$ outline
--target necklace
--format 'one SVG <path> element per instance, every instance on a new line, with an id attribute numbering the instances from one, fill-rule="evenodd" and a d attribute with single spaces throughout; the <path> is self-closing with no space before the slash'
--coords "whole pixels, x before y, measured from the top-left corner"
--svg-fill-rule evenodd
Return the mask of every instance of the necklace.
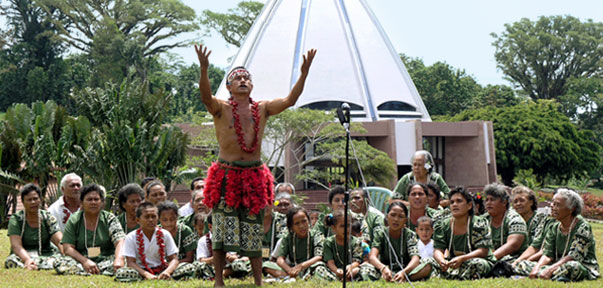
<path id="1" fill-rule="evenodd" d="M 95 238 L 98 225 L 98 224 L 100 217 L 100 212 L 98 216 L 97 215 L 97 220 L 95 226 L 93 236 L 92 247 L 95 247 Z M 87 238 L 87 230 L 89 230 L 85 227 L 84 228 L 85 232 L 85 247 L 88 251 Z M 86 213 L 82 213 L 82 214 L 84 218 L 84 227 L 86 222 L 85 214 Z"/>
<path id="2" fill-rule="evenodd" d="M 257 148 L 258 142 L 259 126 L 260 118 L 258 106 L 258 103 L 249 98 L 249 100 L 252 105 L 252 113 L 254 124 L 254 139 L 250 148 L 245 143 L 244 135 L 242 129 L 240 118 L 237 111 L 238 104 L 232 97 L 229 99 L 229 103 L 232 107 L 232 114 L 233 114 L 235 130 L 238 137 L 238 141 L 240 148 L 244 151 L 248 153 L 253 153 Z"/>
<path id="3" fill-rule="evenodd" d="M 38 256 L 40 256 L 42 255 L 41 248 L 42 247 L 41 242 L 41 225 L 42 227 L 41 218 L 41 213 L 39 209 L 38 210 L 37 214 L 38 218 L 38 226 L 37 230 L 38 234 Z M 21 241 L 23 241 L 24 230 L 25 228 L 25 224 L 27 221 L 26 214 L 27 216 L 25 209 L 24 211 L 24 215 L 21 232 Z"/>
<path id="4" fill-rule="evenodd" d="M 390 271 L 394 271 L 393 268 L 393 261 L 391 253 L 393 248 L 394 250 L 394 257 L 395 255 L 397 259 L 398 258 L 396 254 L 395 248 L 392 245 L 391 249 L 388 249 L 389 255 L 388 253 L 389 257 Z M 403 246 L 404 232 L 404 228 L 402 228 L 400 235 L 400 251 L 399 255 L 402 256 L 402 254 L 404 251 Z M 391 237 L 390 235 L 386 235 L 388 236 L 386 237 Z M 388 234 L 389 234 L 389 228 L 388 229 Z"/>
<path id="5" fill-rule="evenodd" d="M 448 249 L 450 253 L 453 253 L 452 246 L 454 234 L 454 221 L 455 221 L 454 217 L 451 217 L 451 233 L 449 243 L 449 247 Z M 467 231 L 465 235 L 469 234 L 469 237 L 466 236 L 467 242 L 467 247 L 469 248 L 469 252 L 471 252 L 470 237 L 470 222 L 471 216 L 468 216 L 467 225 Z M 465 252 L 465 248 L 463 246 L 463 250 L 462 252 L 466 254 Z M 456 257 L 456 252 L 455 255 Z"/>
<path id="6" fill-rule="evenodd" d="M 577 217 L 575 217 L 571 223 L 571 224 L 568 231 L 567 238 L 564 250 L 562 256 L 558 259 L 561 259 L 566 256 L 565 255 L 567 251 L 567 247 L 568 248 L 571 236 L 571 231 L 572 231 L 577 219 Z M 558 255 L 557 246 L 556 244 L 555 246 L 555 256 L 557 256 Z M 557 234 L 559 232 L 564 232 L 560 231 L 560 226 L 562 225 L 559 225 L 557 230 Z"/>
<path id="7" fill-rule="evenodd" d="M 159 251 L 158 251 L 160 258 L 161 263 L 160 267 L 153 269 L 149 267 L 146 261 L 146 256 L 144 252 L 144 238 L 143 232 L 141 227 L 136 230 L 136 239 L 138 246 L 138 253 L 140 257 L 141 264 L 144 268 L 146 270 L 151 273 L 155 274 L 159 273 L 164 270 L 168 267 L 168 265 L 165 259 L 165 247 L 163 233 L 160 228 L 156 228 L 155 232 L 156 234 L 157 245 L 159 246 Z"/>
<path id="8" fill-rule="evenodd" d="M 296 251 L 296 247 L 295 243 L 297 236 L 296 238 L 295 232 L 292 238 L 293 260 L 294 266 L 297 266 Z M 309 231 L 308 230 L 307 240 L 307 256 L 305 261 L 309 260 L 310 258 L 310 240 L 311 236 Z"/>
<path id="9" fill-rule="evenodd" d="M 342 259 L 339 254 L 339 251 L 338 246 L 336 240 L 335 242 L 335 246 L 336 256 L 340 263 L 341 261 L 342 265 L 342 266 L 345 265 L 344 261 Z M 348 251 L 344 251 L 345 255 L 344 254 L 344 258 L 348 258 L 349 261 L 348 253 L 349 253 Z M 349 248 L 352 249 L 351 247 L 353 246 L 352 239 L 355 239 L 351 237 L 350 241 L 349 241 L 351 245 L 350 246 Z M 344 270 L 347 268 L 345 267 L 343 267 Z"/>

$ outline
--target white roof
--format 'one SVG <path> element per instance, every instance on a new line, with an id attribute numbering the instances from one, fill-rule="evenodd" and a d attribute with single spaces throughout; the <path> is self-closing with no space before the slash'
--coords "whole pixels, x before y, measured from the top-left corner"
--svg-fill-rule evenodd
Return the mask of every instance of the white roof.
<path id="1" fill-rule="evenodd" d="M 322 102 L 346 102 L 360 106 L 361 110 L 351 111 L 355 121 L 374 121 L 392 118 L 420 119 L 430 121 L 429 115 L 407 71 L 376 18 L 364 0 L 268 0 L 232 63 L 232 67 L 245 65 L 251 73 L 254 85 L 252 96 L 254 100 L 262 100 L 286 97 L 299 76 L 299 70 L 303 61 L 302 56 L 310 49 L 315 47 L 318 51 L 311 68 L 304 90 L 295 107 L 299 107 Z M 401 102 L 409 109 L 379 110 L 379 106 L 388 102 Z M 217 97 L 226 100 L 229 96 L 224 79 L 217 93 Z"/>

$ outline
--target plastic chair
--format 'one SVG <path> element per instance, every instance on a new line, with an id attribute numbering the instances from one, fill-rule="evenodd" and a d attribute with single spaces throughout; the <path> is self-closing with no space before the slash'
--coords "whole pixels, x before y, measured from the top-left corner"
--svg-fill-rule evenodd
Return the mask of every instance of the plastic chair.
<path id="1" fill-rule="evenodd" d="M 362 188 L 369 192 L 368 193 L 372 203 L 371 202 L 372 206 L 379 210 L 385 214 L 388 206 L 389 206 L 389 201 L 393 195 L 392 191 L 386 188 L 374 186 L 369 186 L 369 187 Z"/>

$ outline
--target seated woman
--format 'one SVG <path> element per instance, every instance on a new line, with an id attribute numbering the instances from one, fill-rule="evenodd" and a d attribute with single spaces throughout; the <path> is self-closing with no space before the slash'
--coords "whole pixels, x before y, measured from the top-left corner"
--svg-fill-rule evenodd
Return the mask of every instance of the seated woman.
<path id="1" fill-rule="evenodd" d="M 443 217 L 443 213 L 434 209 L 427 207 L 427 197 L 428 191 L 427 186 L 421 183 L 413 183 L 409 185 L 408 198 L 409 208 L 409 213 L 407 219 L 406 227 L 414 231 L 418 225 L 418 219 L 421 217 L 426 216 L 432 219 L 435 224 Z"/>
<path id="2" fill-rule="evenodd" d="M 593 280 L 601 277 L 595 251 L 595 241 L 590 224 L 580 216 L 584 204 L 582 198 L 572 190 L 560 188 L 553 198 L 552 209 L 552 216 L 558 221 L 551 225 L 546 234 L 546 243 L 544 244 L 543 255 L 537 263 L 530 261 L 522 261 L 517 264 L 523 270 L 530 270 L 529 278 L 551 279 L 558 281 L 570 281 Z"/>
<path id="3" fill-rule="evenodd" d="M 439 204 L 443 207 L 447 207 L 449 204 L 449 196 L 450 190 L 441 175 L 434 171 L 434 161 L 432 156 L 428 151 L 420 150 L 415 152 L 411 158 L 412 167 L 412 171 L 406 174 L 399 180 L 394 189 L 391 202 L 396 200 L 401 201 L 407 205 L 408 205 L 408 199 L 409 185 L 415 182 L 426 184 L 429 182 L 435 182 L 440 187 L 443 197 Z"/>
<path id="4" fill-rule="evenodd" d="M 289 232 L 283 240 L 278 252 L 277 265 L 276 269 L 281 271 L 286 275 L 292 278 L 299 277 L 305 280 L 308 279 L 318 271 L 323 274 L 327 273 L 326 267 L 322 261 L 323 243 L 324 239 L 320 233 L 310 230 L 310 219 L 308 213 L 302 207 L 294 207 L 288 211 L 287 218 L 287 227 Z"/>
<path id="5" fill-rule="evenodd" d="M 5 268 L 24 268 L 30 270 L 46 269 L 45 270 L 53 269 L 53 264 L 60 256 L 57 250 L 53 249 L 51 242 L 62 251 L 62 246 L 60 243 L 62 236 L 57 220 L 48 212 L 44 210 L 40 210 L 41 200 L 41 190 L 36 184 L 27 184 L 20 189 L 20 196 L 24 209 L 15 214 L 10 218 L 8 226 L 8 236 L 10 237 L 11 253 L 7 258 L 5 262 Z"/>
<path id="6" fill-rule="evenodd" d="M 138 184 L 134 183 L 130 183 L 122 187 L 118 192 L 118 196 L 119 206 L 123 213 L 118 216 L 118 218 L 123 230 L 126 234 L 130 232 L 139 228 L 139 226 L 136 220 L 136 209 L 144 200 L 144 191 Z"/>
<path id="7" fill-rule="evenodd" d="M 378 230 L 373 241 L 373 245 L 369 257 L 369 263 L 362 264 L 361 269 L 361 275 L 364 280 L 378 280 L 380 277 L 389 282 L 405 282 L 407 276 L 419 263 L 420 259 L 417 244 L 418 242 L 416 234 L 408 228 L 405 228 L 406 219 L 408 214 L 406 206 L 400 202 L 395 202 L 389 205 L 386 216 L 387 228 Z"/>
<path id="8" fill-rule="evenodd" d="M 421 264 L 410 273 L 410 280 L 417 280 L 430 277 L 440 277 L 448 279 L 465 280 L 476 279 L 487 276 L 495 260 L 491 250 L 492 244 L 487 220 L 479 216 L 473 216 L 472 197 L 468 192 L 461 188 L 457 188 L 450 193 L 450 205 L 452 217 L 444 219 L 437 224 L 433 235 L 434 241 L 434 258 L 421 259 Z M 443 256 L 448 249 L 448 257 Z"/>
<path id="9" fill-rule="evenodd" d="M 520 215 L 514 210 L 509 208 L 510 201 L 504 186 L 500 184 L 494 183 L 485 186 L 484 191 L 486 195 L 485 206 L 488 213 L 486 217 L 489 221 L 494 252 L 495 259 L 511 263 L 527 248 L 527 227 L 526 223 Z"/>
<path id="10" fill-rule="evenodd" d="M 329 191 L 328 195 L 328 199 L 329 205 L 331 209 L 331 213 L 334 213 L 336 211 L 344 209 L 344 200 L 345 190 L 344 186 L 336 185 Z M 325 214 L 319 214 L 319 220 L 312 229 L 319 232 L 326 238 L 333 235 L 333 232 L 330 226 L 326 225 L 325 224 L 324 220 L 326 216 Z M 351 224 L 351 217 L 348 222 Z"/>
<path id="11" fill-rule="evenodd" d="M 349 214 L 347 232 L 346 236 L 344 232 L 344 210 L 337 210 L 325 217 L 325 225 L 331 228 L 335 234 L 327 238 L 324 242 L 323 260 L 328 267 L 323 274 L 321 271 L 316 271 L 315 276 L 321 279 L 333 281 L 345 277 L 348 279 L 355 279 L 360 270 L 359 266 L 362 261 L 362 249 L 361 240 L 355 237 L 350 237 L 352 220 Z M 349 251 L 344 251 L 344 238 L 348 236 Z M 344 267 L 344 259 L 348 258 L 352 262 Z"/>
<path id="12" fill-rule="evenodd" d="M 146 200 L 156 206 L 157 204 L 167 200 L 167 194 L 166 189 L 164 185 L 161 181 L 157 180 L 153 180 L 153 181 L 147 184 L 146 185 L 144 189 L 146 190 Z"/>
<path id="13" fill-rule="evenodd" d="M 62 242 L 66 257 L 55 263 L 55 269 L 58 274 L 76 274 L 81 275 L 100 274 L 112 276 L 115 270 L 124 267 L 124 260 L 120 253 L 125 235 L 116 216 L 107 211 L 102 210 L 105 204 L 105 189 L 96 184 L 92 184 L 83 188 L 80 195 L 82 209 L 71 216 L 66 224 Z"/>
<path id="14" fill-rule="evenodd" d="M 139 281 L 145 279 L 181 279 L 188 273 L 177 273 L 179 268 L 178 255 L 178 250 L 173 239 L 168 231 L 157 226 L 158 217 L 157 213 L 157 209 L 152 203 L 144 202 L 136 209 L 137 221 L 141 227 L 127 235 L 124 246 L 124 255 L 127 259 L 128 266 L 117 270 L 115 279 L 122 282 Z"/>

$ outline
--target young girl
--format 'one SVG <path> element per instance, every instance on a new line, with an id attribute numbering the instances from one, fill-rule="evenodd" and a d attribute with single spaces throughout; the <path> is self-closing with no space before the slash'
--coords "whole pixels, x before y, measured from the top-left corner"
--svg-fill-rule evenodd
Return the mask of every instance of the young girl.
<path id="1" fill-rule="evenodd" d="M 186 275 L 178 270 L 178 250 L 172 237 L 168 231 L 157 226 L 157 221 L 158 217 L 157 208 L 148 201 L 139 205 L 136 211 L 137 221 L 140 227 L 126 236 L 123 253 L 127 260 L 127 267 L 118 269 L 116 273 L 116 280 L 123 282 L 137 281 L 145 279 L 178 279 Z"/>
<path id="2" fill-rule="evenodd" d="M 407 219 L 408 211 L 405 205 L 401 202 L 393 202 L 389 207 L 387 212 L 386 219 L 388 226 L 384 229 L 378 230 L 373 241 L 373 245 L 369 257 L 369 263 L 363 264 L 361 273 L 363 279 L 368 280 L 378 280 L 380 277 L 389 282 L 402 282 L 407 280 L 405 274 L 408 275 L 419 263 L 420 258 L 417 246 L 417 238 L 414 232 L 405 226 Z"/>
<path id="3" fill-rule="evenodd" d="M 327 238 L 324 242 L 324 246 L 323 259 L 327 264 L 328 269 L 324 275 L 320 273 L 316 273 L 317 277 L 329 280 L 343 279 L 344 275 L 348 279 L 354 279 L 360 270 L 359 266 L 362 260 L 362 247 L 360 239 L 354 237 L 350 237 L 351 229 L 352 219 L 348 219 L 347 235 L 344 234 L 344 210 L 337 210 L 325 217 L 325 224 L 336 234 Z M 350 240 L 348 241 L 349 251 L 344 251 L 344 237 L 348 236 Z M 344 268 L 344 260 L 347 257 L 349 265 Z"/>
<path id="4" fill-rule="evenodd" d="M 416 229 L 416 232 L 420 240 L 418 243 L 418 247 L 419 253 L 421 258 L 426 258 L 433 257 L 434 250 L 432 236 L 434 231 L 433 227 L 433 223 L 430 217 L 424 216 L 418 219 L 418 225 Z"/>
<path id="5" fill-rule="evenodd" d="M 290 209 L 287 215 L 287 227 L 289 232 L 283 240 L 278 252 L 277 262 L 278 268 L 291 278 L 300 277 L 305 280 L 314 274 L 317 269 L 320 269 L 323 274 L 328 272 L 322 260 L 323 248 L 323 241 L 324 239 L 320 233 L 316 231 L 310 231 L 310 219 L 307 211 L 300 207 Z"/>

